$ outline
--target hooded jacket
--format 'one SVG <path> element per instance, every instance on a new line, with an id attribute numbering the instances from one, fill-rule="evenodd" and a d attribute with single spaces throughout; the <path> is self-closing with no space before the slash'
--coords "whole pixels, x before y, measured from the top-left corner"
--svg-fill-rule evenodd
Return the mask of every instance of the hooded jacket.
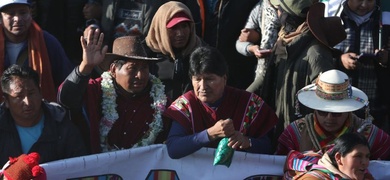
<path id="1" fill-rule="evenodd" d="M 193 21 L 191 13 L 187 6 L 182 3 L 174 1 L 171 1 L 161 6 L 156 13 L 153 19 L 146 39 L 146 43 L 150 50 L 157 54 L 156 56 L 162 57 L 163 61 L 158 63 L 151 67 L 150 72 L 160 78 L 166 87 L 166 93 L 170 98 L 174 99 L 191 89 L 190 80 L 188 76 L 189 62 L 189 56 L 196 48 L 202 45 L 202 42 L 195 32 L 195 27 L 194 23 L 190 23 L 190 36 L 187 44 L 185 48 L 179 52 L 175 52 L 170 42 L 168 34 L 168 30 L 166 26 L 173 16 L 179 12 L 183 12 Z"/>

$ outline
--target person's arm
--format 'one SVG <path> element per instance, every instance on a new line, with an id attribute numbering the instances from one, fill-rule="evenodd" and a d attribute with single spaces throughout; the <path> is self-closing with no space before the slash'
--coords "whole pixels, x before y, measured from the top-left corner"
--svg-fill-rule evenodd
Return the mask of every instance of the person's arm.
<path id="1" fill-rule="evenodd" d="M 65 107 L 69 109 L 77 109 L 82 107 L 82 103 L 83 95 L 87 89 L 88 83 L 90 77 L 89 75 L 85 76 L 80 73 L 79 71 L 79 67 L 76 67 L 69 75 L 65 80 L 60 86 L 58 90 L 58 95 L 57 99 L 58 103 Z"/>
<path id="2" fill-rule="evenodd" d="M 187 135 L 185 128 L 175 121 L 173 121 L 172 124 L 168 137 L 166 144 L 167 145 L 168 155 L 173 159 L 178 159 L 193 153 L 205 146 L 209 144 L 210 142 L 207 131 L 207 129 L 204 130 L 198 133 L 193 134 L 191 135 Z"/>
<path id="3" fill-rule="evenodd" d="M 370 142 L 372 142 L 370 150 L 371 156 L 371 158 L 369 159 L 376 160 L 389 160 L 390 158 L 390 136 L 384 131 L 376 126 L 372 124 L 370 129 L 369 131 L 371 132 L 363 132 L 369 134 L 373 134 L 366 139 Z M 374 135 L 373 133 L 374 132 L 375 132 Z"/>
<path id="4" fill-rule="evenodd" d="M 253 43 L 249 42 L 243 42 L 239 40 L 237 40 L 236 43 L 236 50 L 241 54 L 245 56 L 251 56 L 255 55 L 251 53 L 252 52 L 247 51 L 247 47 L 251 45 L 253 45 Z"/>
<path id="5" fill-rule="evenodd" d="M 293 122 L 285 128 L 285 129 L 282 133 L 278 138 L 278 142 L 277 147 L 275 154 L 278 155 L 286 155 L 292 150 L 299 150 L 299 144 L 294 144 L 298 142 L 297 139 L 298 139 L 295 130 L 299 128 L 298 126 L 302 126 L 304 124 L 300 124 L 300 122 L 304 122 L 304 119 L 300 119 Z"/>
<path id="6" fill-rule="evenodd" d="M 88 84 L 89 76 L 93 70 L 95 66 L 99 65 L 103 61 L 105 54 L 107 51 L 107 45 L 102 48 L 102 44 L 104 36 L 99 29 L 94 30 L 90 30 L 86 38 L 83 36 L 80 37 L 80 41 L 83 49 L 83 59 L 80 65 L 74 69 L 71 73 L 59 88 L 58 97 L 58 102 L 68 108 L 78 108 L 82 106 L 82 95 L 85 91 Z"/>
<path id="7" fill-rule="evenodd" d="M 251 11 L 251 12 L 248 18 L 245 26 L 241 31 L 241 33 L 236 42 L 236 50 L 241 54 L 245 56 L 253 56 L 254 54 L 249 51 L 248 47 L 254 45 L 260 41 L 260 33 L 261 31 L 259 22 L 261 18 L 261 12 L 260 10 L 261 6 L 260 2 L 256 4 L 256 5 Z"/>
<path id="8" fill-rule="evenodd" d="M 251 144 L 249 148 L 245 149 L 243 149 L 247 152 L 261 154 L 270 154 L 271 152 L 271 141 L 267 135 L 264 135 L 264 136 L 257 138 L 249 138 Z"/>

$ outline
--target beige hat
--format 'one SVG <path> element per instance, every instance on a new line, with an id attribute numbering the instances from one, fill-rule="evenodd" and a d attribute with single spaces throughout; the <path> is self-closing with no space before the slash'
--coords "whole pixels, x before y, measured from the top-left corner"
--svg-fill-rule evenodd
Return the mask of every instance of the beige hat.
<path id="1" fill-rule="evenodd" d="M 368 98 L 366 94 L 362 91 L 350 85 L 348 76 L 344 72 L 337 70 L 329 70 L 319 75 L 316 83 L 307 86 L 298 91 L 297 95 L 299 102 L 308 107 L 312 109 L 328 112 L 340 113 L 345 112 L 351 112 L 360 109 L 365 106 L 368 106 Z"/>

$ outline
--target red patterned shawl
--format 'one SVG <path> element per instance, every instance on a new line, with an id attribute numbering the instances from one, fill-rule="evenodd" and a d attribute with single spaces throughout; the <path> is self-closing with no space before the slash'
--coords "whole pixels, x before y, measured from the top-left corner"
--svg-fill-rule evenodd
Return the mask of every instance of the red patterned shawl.
<path id="1" fill-rule="evenodd" d="M 164 115 L 178 122 L 187 130 L 188 134 L 197 133 L 214 125 L 218 120 L 223 119 L 231 118 L 233 121 L 235 129 L 247 136 L 255 138 L 261 137 L 271 130 L 277 122 L 277 116 L 272 110 L 261 98 L 254 94 L 245 91 L 230 87 L 226 87 L 223 99 L 217 110 L 214 110 L 197 99 L 193 91 L 190 91 L 181 96 L 166 110 Z"/>

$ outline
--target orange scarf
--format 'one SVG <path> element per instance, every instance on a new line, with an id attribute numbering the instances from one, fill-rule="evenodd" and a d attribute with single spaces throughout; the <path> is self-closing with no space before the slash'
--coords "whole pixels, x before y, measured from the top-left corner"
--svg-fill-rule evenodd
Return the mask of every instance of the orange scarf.
<path id="1" fill-rule="evenodd" d="M 43 98 L 49 101 L 56 101 L 56 92 L 53 79 L 51 70 L 51 66 L 44 38 L 42 29 L 40 28 L 38 24 L 33 21 L 29 30 L 27 39 L 28 41 L 28 52 L 29 66 L 33 69 L 39 74 L 40 80 L 40 86 Z M 5 57 L 6 48 L 5 47 L 5 37 L 2 26 L 0 29 L 0 71 L 1 75 L 4 71 Z"/>

